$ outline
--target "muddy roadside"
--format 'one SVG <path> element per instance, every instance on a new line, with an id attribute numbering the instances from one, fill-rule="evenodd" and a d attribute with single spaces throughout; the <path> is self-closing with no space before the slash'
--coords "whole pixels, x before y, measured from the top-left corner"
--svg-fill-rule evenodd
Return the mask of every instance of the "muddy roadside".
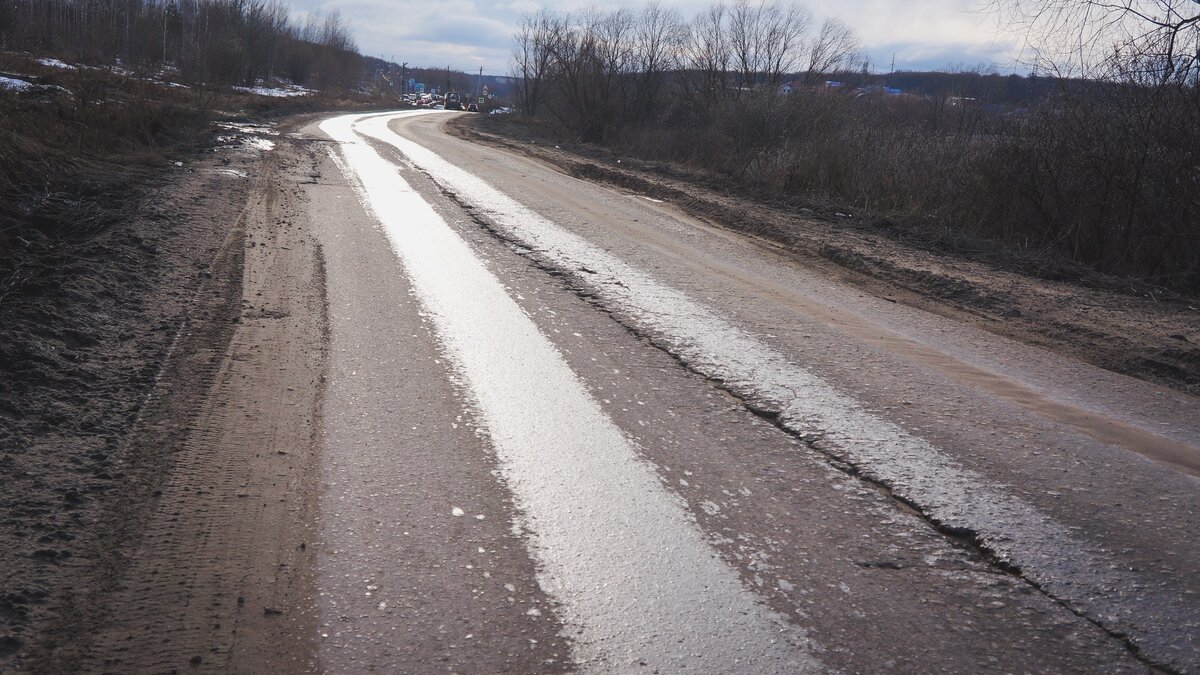
<path id="1" fill-rule="evenodd" d="M 187 667 L 245 670 L 286 663 L 288 671 L 312 670 L 312 618 L 295 609 L 310 605 L 311 548 L 306 546 L 317 491 L 309 482 L 314 474 L 324 318 L 320 250 L 309 238 L 295 172 L 307 170 L 305 143 L 289 136 L 290 124 L 273 127 L 227 118 L 212 129 L 210 143 L 174 158 L 146 193 L 130 198 L 113 226 L 58 252 L 35 286 L 0 304 L 0 460 L 6 486 L 0 501 L 0 672 L 165 671 Z"/>
<path id="2" fill-rule="evenodd" d="M 915 235 L 880 219 L 858 216 L 851 209 L 811 208 L 741 188 L 721 178 L 662 163 L 617 156 L 603 149 L 560 142 L 543 130 L 497 116 L 460 116 L 446 125 L 448 131 L 466 139 L 489 144 L 532 157 L 570 175 L 664 201 L 712 225 L 737 231 L 881 298 L 910 305 L 1118 372 L 1193 394 L 1200 394 L 1200 300 L 1138 283 L 1066 267 L 1061 262 L 1024 259 L 1019 254 L 989 250 L 972 251 Z"/>

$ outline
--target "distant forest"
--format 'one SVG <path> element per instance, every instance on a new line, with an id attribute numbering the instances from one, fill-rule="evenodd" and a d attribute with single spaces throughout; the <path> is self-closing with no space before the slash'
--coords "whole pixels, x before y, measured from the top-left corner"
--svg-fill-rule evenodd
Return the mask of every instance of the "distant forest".
<path id="1" fill-rule="evenodd" d="M 359 54 L 345 22 L 337 13 L 310 16 L 302 25 L 289 20 L 289 8 L 277 0 L 0 0 L 0 49 L 29 51 L 92 64 L 120 65 L 128 69 L 143 72 L 167 69 L 173 78 L 185 83 L 252 85 L 257 81 L 281 77 L 294 83 L 326 90 L 345 90 L 355 87 L 362 67 Z"/>

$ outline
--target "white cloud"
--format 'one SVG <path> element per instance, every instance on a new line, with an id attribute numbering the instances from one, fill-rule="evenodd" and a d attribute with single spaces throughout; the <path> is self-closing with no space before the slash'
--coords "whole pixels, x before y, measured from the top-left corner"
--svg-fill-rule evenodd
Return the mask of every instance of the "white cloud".
<path id="1" fill-rule="evenodd" d="M 1011 35 L 998 33 L 993 16 L 982 10 L 983 4 L 980 0 L 912 0 L 908 2 L 896 2 L 892 0 L 815 0 L 808 4 L 819 17 L 837 16 L 853 27 L 878 68 L 890 67 L 891 56 L 895 55 L 897 68 L 916 69 L 939 68 L 949 65 L 975 65 L 981 62 L 993 63 L 1002 69 L 1012 64 L 1019 52 L 1019 44 Z"/>

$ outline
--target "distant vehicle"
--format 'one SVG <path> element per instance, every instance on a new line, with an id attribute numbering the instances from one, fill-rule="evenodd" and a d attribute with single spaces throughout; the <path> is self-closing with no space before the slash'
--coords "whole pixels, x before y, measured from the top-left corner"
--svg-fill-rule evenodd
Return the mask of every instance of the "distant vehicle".
<path id="1" fill-rule="evenodd" d="M 445 104 L 444 106 L 446 110 L 462 110 L 463 108 L 461 96 L 458 92 L 447 92 L 445 99 Z"/>
<path id="2" fill-rule="evenodd" d="M 479 112 L 479 109 L 477 104 L 473 102 L 468 104 L 467 109 L 468 112 Z"/>

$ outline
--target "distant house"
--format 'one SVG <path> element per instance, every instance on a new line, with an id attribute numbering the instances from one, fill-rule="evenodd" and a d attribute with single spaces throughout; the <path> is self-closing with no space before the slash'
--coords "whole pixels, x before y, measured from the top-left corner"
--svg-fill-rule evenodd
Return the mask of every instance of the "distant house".
<path id="1" fill-rule="evenodd" d="M 887 95 L 891 96 L 900 95 L 903 93 L 903 89 L 882 85 L 870 85 L 861 87 L 856 91 L 860 94 Z"/>
<path id="2" fill-rule="evenodd" d="M 788 95 L 802 86 L 801 82 L 797 80 L 793 80 L 781 85 L 778 90 L 780 95 Z"/>

